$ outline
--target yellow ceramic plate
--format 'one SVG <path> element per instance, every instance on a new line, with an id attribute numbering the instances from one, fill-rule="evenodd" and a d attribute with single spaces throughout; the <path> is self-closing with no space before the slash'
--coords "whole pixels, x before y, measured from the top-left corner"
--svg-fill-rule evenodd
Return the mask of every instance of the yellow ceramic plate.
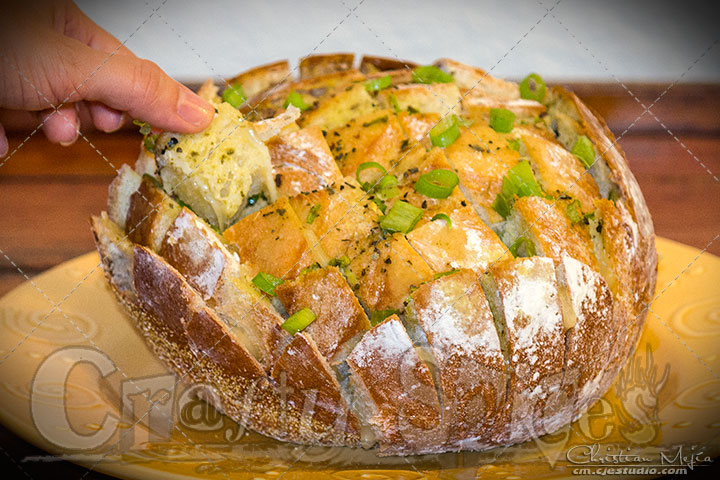
<path id="1" fill-rule="evenodd" d="M 519 445 L 481 453 L 460 453 L 405 458 L 376 456 L 374 452 L 342 448 L 311 448 L 278 442 L 247 432 L 197 399 L 197 388 L 181 384 L 156 360 L 117 304 L 105 282 L 95 252 L 60 265 L 17 288 L 0 300 L 0 421 L 28 441 L 48 451 L 102 472 L 128 478 L 291 478 L 300 477 L 348 479 L 415 478 L 425 477 L 472 478 L 478 475 L 502 478 L 568 477 L 625 468 L 625 475 L 655 468 L 656 474 L 673 472 L 662 468 L 703 468 L 692 464 L 719 453 L 720 413 L 720 258 L 671 241 L 658 239 L 660 258 L 657 294 L 634 358 L 628 363 L 611 390 L 580 419 L 558 433 Z"/>

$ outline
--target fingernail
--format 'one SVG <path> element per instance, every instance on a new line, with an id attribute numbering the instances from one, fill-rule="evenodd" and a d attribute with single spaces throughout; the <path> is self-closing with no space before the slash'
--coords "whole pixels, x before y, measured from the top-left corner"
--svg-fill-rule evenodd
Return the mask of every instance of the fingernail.
<path id="1" fill-rule="evenodd" d="M 121 112 L 116 111 L 108 110 L 108 124 L 103 130 L 107 133 L 111 133 L 116 131 L 120 129 L 124 123 L 125 115 Z"/>
<path id="2" fill-rule="evenodd" d="M 75 116 L 75 129 L 73 133 L 72 131 L 73 136 L 70 140 L 66 141 L 60 141 L 59 144 L 64 147 L 70 146 L 70 145 L 74 144 L 78 137 L 78 136 L 80 129 L 80 120 L 79 116 Z"/>
<path id="3" fill-rule="evenodd" d="M 189 91 L 181 90 L 180 96 L 178 103 L 177 112 L 180 117 L 187 122 L 198 126 L 206 124 L 213 111 L 211 106 L 205 101 L 196 95 Z"/>

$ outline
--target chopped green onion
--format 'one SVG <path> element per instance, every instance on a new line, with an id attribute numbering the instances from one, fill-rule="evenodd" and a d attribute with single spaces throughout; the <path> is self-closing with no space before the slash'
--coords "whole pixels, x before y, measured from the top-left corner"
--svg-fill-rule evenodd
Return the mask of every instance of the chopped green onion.
<path id="1" fill-rule="evenodd" d="M 376 187 L 378 195 L 385 199 L 390 199 L 395 197 L 399 195 L 400 191 L 398 187 L 398 178 L 394 175 L 387 174 L 379 181 Z"/>
<path id="2" fill-rule="evenodd" d="M 575 224 L 583 221 L 584 217 L 582 213 L 580 202 L 578 200 L 574 200 L 566 205 L 566 213 L 571 222 Z"/>
<path id="3" fill-rule="evenodd" d="M 431 221 L 440 220 L 445 220 L 447 224 L 448 229 L 452 226 L 452 223 L 450 218 L 447 214 L 441 213 L 434 215 L 431 220 Z"/>
<path id="4" fill-rule="evenodd" d="M 460 271 L 459 269 L 453 269 L 451 270 L 434 274 L 433 278 L 436 280 L 440 278 L 454 274 Z"/>
<path id="5" fill-rule="evenodd" d="M 393 108 L 393 109 L 396 114 L 400 112 L 401 110 L 399 104 L 395 95 L 391 94 L 389 96 L 390 103 Z"/>
<path id="6" fill-rule="evenodd" d="M 293 335 L 309 326 L 317 317 L 315 313 L 308 308 L 303 308 L 293 314 L 281 324 L 281 327 Z"/>
<path id="7" fill-rule="evenodd" d="M 143 141 L 143 146 L 144 144 L 145 149 L 152 153 L 155 153 L 155 149 L 157 141 L 159 134 L 146 135 Z"/>
<path id="8" fill-rule="evenodd" d="M 385 214 L 387 209 L 387 205 L 380 198 L 376 197 L 372 199 L 373 203 L 375 203 L 379 210 L 384 214 Z"/>
<path id="9" fill-rule="evenodd" d="M 382 175 L 386 175 L 387 171 L 383 166 L 376 162 L 362 162 L 358 167 L 356 171 L 356 179 L 361 186 L 363 190 L 367 192 L 372 186 L 372 182 L 365 182 L 361 181 L 360 177 L 360 173 L 368 169 L 377 169 L 381 171 Z"/>
<path id="10" fill-rule="evenodd" d="M 286 108 L 290 105 L 292 105 L 303 111 L 307 110 L 311 106 L 306 103 L 301 95 L 294 90 L 288 95 L 288 96 L 283 106 Z"/>
<path id="11" fill-rule="evenodd" d="M 222 100 L 228 103 L 236 108 L 240 107 L 247 99 L 243 88 L 239 82 L 235 84 L 230 86 L 225 89 L 222 94 Z"/>
<path id="12" fill-rule="evenodd" d="M 442 169 L 436 169 L 420 176 L 414 187 L 417 192 L 428 197 L 440 199 L 448 198 L 452 193 L 453 189 L 458 185 L 459 179 L 456 173 L 450 170 Z"/>
<path id="13" fill-rule="evenodd" d="M 490 111 L 490 117 L 489 121 L 490 127 L 497 132 L 502 133 L 507 133 L 511 132 L 514 126 L 515 114 L 507 109 L 499 108 L 492 108 Z"/>
<path id="14" fill-rule="evenodd" d="M 371 93 L 390 87 L 392 84 L 392 79 L 390 75 L 385 76 L 369 80 L 365 83 L 365 87 L 368 92 Z"/>
<path id="15" fill-rule="evenodd" d="M 542 190 L 534 177 L 530 164 L 527 160 L 523 160 L 510 169 L 504 177 L 503 176 L 501 191 L 497 196 L 492 206 L 503 218 L 507 217 L 510 213 L 511 208 L 516 196 L 518 197 L 533 196 L 543 196 Z"/>
<path id="16" fill-rule="evenodd" d="M 146 135 L 150 134 L 152 130 L 150 125 L 146 122 L 135 119 L 134 121 L 133 119 L 133 124 L 140 127 L 139 131 L 142 135 Z"/>
<path id="17" fill-rule="evenodd" d="M 388 212 L 386 215 L 381 218 L 379 223 L 381 228 L 389 232 L 396 232 L 407 233 L 412 230 L 419 220 L 422 218 L 423 210 L 404 201 L 397 201 Z"/>
<path id="18" fill-rule="evenodd" d="M 595 160 L 595 150 L 591 141 L 588 137 L 584 135 L 579 135 L 572 149 L 571 153 L 578 157 L 583 163 L 588 168 L 592 166 Z"/>
<path id="19" fill-rule="evenodd" d="M 537 73 L 531 73 L 521 82 L 519 87 L 521 98 L 542 102 L 546 94 L 546 85 L 542 78 Z"/>
<path id="20" fill-rule="evenodd" d="M 280 285 L 285 281 L 272 275 L 264 272 L 259 272 L 252 280 L 253 284 L 262 291 L 272 296 L 275 296 L 275 288 Z"/>
<path id="21" fill-rule="evenodd" d="M 350 260 L 347 255 L 343 255 L 341 256 L 330 260 L 329 263 L 330 266 L 346 267 L 350 264 Z"/>
<path id="22" fill-rule="evenodd" d="M 370 321 L 371 325 L 374 326 L 380 323 L 390 316 L 400 313 L 398 309 L 387 309 L 381 310 L 371 312 Z"/>
<path id="23" fill-rule="evenodd" d="M 433 65 L 428 65 L 424 66 L 420 66 L 414 69 L 412 73 L 412 82 L 417 83 L 429 84 L 436 83 L 448 83 L 454 80 L 452 75 Z"/>
<path id="24" fill-rule="evenodd" d="M 507 143 L 509 148 L 516 151 L 520 151 L 521 146 L 520 139 L 509 139 Z"/>
<path id="25" fill-rule="evenodd" d="M 460 135 L 460 128 L 461 122 L 456 115 L 449 115 L 440 120 L 430 131 L 429 135 L 433 146 L 444 147 L 442 148 L 452 145 Z"/>
<path id="26" fill-rule="evenodd" d="M 520 249 L 524 244 L 524 250 L 527 256 L 535 256 L 536 254 L 535 247 L 532 241 L 527 238 L 523 236 L 519 236 L 513 243 L 509 248 L 509 251 L 514 255 L 512 256 L 517 257 Z"/>
<path id="27" fill-rule="evenodd" d="M 310 209 L 308 214 L 306 218 L 306 223 L 311 225 L 318 216 L 320 214 L 318 213 L 321 207 L 321 204 L 314 204 Z"/>

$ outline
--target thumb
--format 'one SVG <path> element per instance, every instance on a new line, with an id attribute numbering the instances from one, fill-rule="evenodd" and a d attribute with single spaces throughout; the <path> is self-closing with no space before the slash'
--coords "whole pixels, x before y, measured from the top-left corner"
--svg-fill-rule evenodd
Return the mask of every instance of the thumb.
<path id="1" fill-rule="evenodd" d="M 114 109 L 128 112 L 132 117 L 148 122 L 154 127 L 182 133 L 198 132 L 208 126 L 214 114 L 213 106 L 167 75 L 153 62 L 135 57 L 115 54 L 110 56 L 79 43 L 74 50 L 75 71 L 81 74 L 81 78 L 76 79 L 75 89 L 82 99 L 100 102 Z M 78 101 L 77 97 L 70 101 Z"/>

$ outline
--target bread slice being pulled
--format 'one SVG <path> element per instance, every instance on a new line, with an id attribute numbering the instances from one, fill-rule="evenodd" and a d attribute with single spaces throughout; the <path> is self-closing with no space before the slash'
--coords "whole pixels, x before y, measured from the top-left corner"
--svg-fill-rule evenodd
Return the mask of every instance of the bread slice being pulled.
<path id="1" fill-rule="evenodd" d="M 206 131 L 188 136 L 166 131 L 146 139 L 135 169 L 124 165 L 110 186 L 107 212 L 91 218 L 92 228 L 108 283 L 154 352 L 185 381 L 210 385 L 213 405 L 248 428 L 283 441 L 317 445 L 376 448 L 382 456 L 490 449 L 553 432 L 579 416 L 607 390 L 636 345 L 655 286 L 657 262 L 652 223 L 641 193 L 623 155 L 604 123 L 573 94 L 533 76 L 521 85 L 492 77 L 481 69 L 443 58 L 430 66 L 366 55 L 355 70 L 351 53 L 305 57 L 295 79 L 287 62 L 275 62 L 240 74 L 229 81 L 236 95 L 218 96 L 220 88 L 206 82 L 200 93 L 218 107 L 215 119 Z M 241 84 L 249 99 L 237 104 Z"/>

